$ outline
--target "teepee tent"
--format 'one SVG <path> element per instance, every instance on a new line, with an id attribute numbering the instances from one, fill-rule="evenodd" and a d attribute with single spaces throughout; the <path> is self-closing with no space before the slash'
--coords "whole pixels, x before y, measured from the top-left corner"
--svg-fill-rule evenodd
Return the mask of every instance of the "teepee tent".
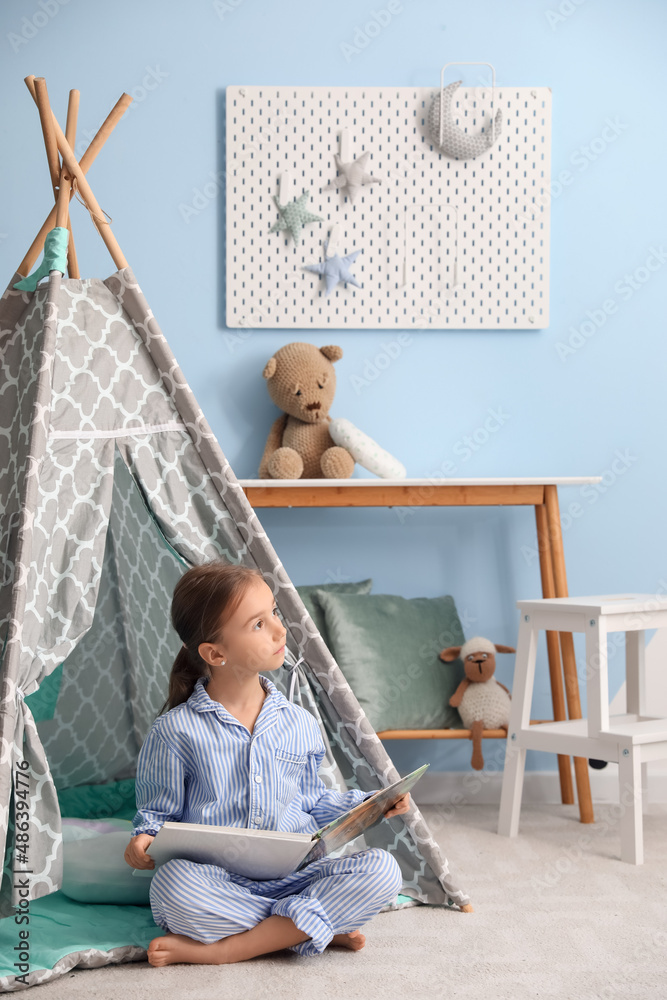
<path id="1" fill-rule="evenodd" d="M 43 282 L 30 289 L 15 287 L 29 268 L 18 271 L 0 301 L 0 536 L 4 561 L 0 601 L 0 817 L 5 863 L 0 894 L 0 917 L 10 916 L 22 901 L 11 866 L 30 870 L 29 900 L 55 892 L 62 881 L 61 823 L 56 789 L 133 777 L 138 751 L 166 695 L 168 673 L 180 642 L 168 624 L 171 593 L 184 568 L 216 558 L 259 568 L 273 592 L 288 629 L 286 665 L 271 677 L 286 695 L 296 670 L 294 699 L 318 719 L 327 751 L 321 773 L 328 787 L 376 789 L 400 777 L 303 604 L 210 429 L 85 180 L 84 172 L 72 153 L 73 132 L 67 141 L 50 109 L 44 81 L 27 78 L 40 111 L 58 203 L 59 249 L 47 238 Z M 389 848 L 402 866 L 404 894 L 421 903 L 467 906 L 469 899 L 450 879 L 447 864 L 414 802 L 408 814 L 383 821 L 364 834 L 364 845 Z M 67 215 L 72 177 L 119 270 L 106 280 L 64 277 L 68 244 L 70 275 L 76 266 Z M 25 700 L 57 670 L 62 671 L 54 717 L 37 724 Z M 18 834 L 15 811 L 29 812 L 29 836 Z"/>

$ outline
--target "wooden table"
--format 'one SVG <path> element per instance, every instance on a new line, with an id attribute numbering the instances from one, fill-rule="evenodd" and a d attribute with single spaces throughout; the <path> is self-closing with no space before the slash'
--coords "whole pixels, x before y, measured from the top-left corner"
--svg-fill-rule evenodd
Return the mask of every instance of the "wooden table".
<path id="1" fill-rule="evenodd" d="M 568 592 L 558 499 L 558 486 L 579 486 L 598 483 L 602 477 L 491 478 L 479 479 L 387 479 L 354 477 L 346 480 L 316 479 L 288 480 L 239 480 L 252 508 L 408 506 L 533 506 L 535 510 L 542 593 L 543 598 L 568 597 Z M 546 632 L 554 721 L 566 720 L 566 706 L 570 719 L 580 719 L 582 715 L 572 633 Z M 574 767 L 581 822 L 590 823 L 594 821 L 587 761 L 584 757 L 574 757 Z M 562 803 L 574 804 L 574 793 L 569 756 L 558 755 L 558 762 Z M 453 730 L 405 730 L 403 738 L 443 738 Z"/>

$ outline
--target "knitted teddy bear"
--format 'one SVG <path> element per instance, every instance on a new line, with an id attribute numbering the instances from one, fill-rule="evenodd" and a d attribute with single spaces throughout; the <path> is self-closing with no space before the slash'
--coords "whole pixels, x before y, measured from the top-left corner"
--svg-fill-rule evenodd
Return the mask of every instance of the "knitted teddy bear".
<path id="1" fill-rule="evenodd" d="M 495 653 L 515 653 L 515 648 L 496 644 L 483 637 L 473 637 L 460 646 L 449 647 L 440 653 L 440 658 L 447 663 L 459 658 L 463 661 L 465 677 L 449 700 L 450 705 L 458 709 L 465 728 L 471 729 L 470 738 L 473 743 L 471 765 L 473 769 L 482 770 L 484 766 L 482 750 L 482 733 L 484 729 L 507 729 L 509 722 L 511 692 L 493 677 L 496 665 Z"/>
<path id="2" fill-rule="evenodd" d="M 283 346 L 267 362 L 262 373 L 267 382 L 269 394 L 274 402 L 283 412 L 275 421 L 269 433 L 259 468 L 259 479 L 349 478 L 354 471 L 355 460 L 347 449 L 334 443 L 327 426 L 331 421 L 329 411 L 335 394 L 336 376 L 333 363 L 342 357 L 343 349 L 334 345 L 319 347 L 308 343 L 294 342 Z"/>

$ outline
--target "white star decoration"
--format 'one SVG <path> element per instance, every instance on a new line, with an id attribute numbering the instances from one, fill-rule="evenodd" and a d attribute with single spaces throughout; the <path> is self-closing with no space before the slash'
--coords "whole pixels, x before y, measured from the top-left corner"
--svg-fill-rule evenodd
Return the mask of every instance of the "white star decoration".
<path id="1" fill-rule="evenodd" d="M 338 153 L 334 155 L 336 167 L 340 174 L 328 187 L 336 188 L 349 197 L 352 203 L 362 187 L 369 184 L 381 182 L 381 178 L 375 178 L 367 172 L 368 162 L 371 153 L 367 151 L 357 158 L 347 163 L 343 163 Z"/>

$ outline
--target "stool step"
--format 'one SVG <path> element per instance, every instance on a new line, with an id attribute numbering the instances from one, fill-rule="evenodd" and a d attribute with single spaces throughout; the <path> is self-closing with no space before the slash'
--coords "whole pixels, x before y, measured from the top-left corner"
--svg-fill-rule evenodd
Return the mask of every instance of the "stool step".
<path id="1" fill-rule="evenodd" d="M 665 741 L 667 737 L 667 719 L 657 717 L 635 716 L 630 717 L 618 716 L 611 717 L 609 729 L 600 733 L 600 739 L 612 739 L 622 737 L 626 740 L 630 738 L 633 745 L 640 744 Z"/>
<path id="2" fill-rule="evenodd" d="M 662 609 L 667 609 L 667 595 L 630 593 L 626 594 L 579 596 L 573 596 L 557 598 L 546 598 L 531 600 L 520 600 L 516 602 L 522 612 L 551 610 L 570 611 L 596 616 L 630 613 L 654 613 Z"/>
<path id="3" fill-rule="evenodd" d="M 529 749 L 618 762 L 619 745 L 627 743 L 640 744 L 661 743 L 667 741 L 667 720 L 650 718 L 629 714 L 610 717 L 611 729 L 592 738 L 588 734 L 588 722 L 586 718 L 547 723 L 517 731 L 515 745 Z"/>
<path id="4" fill-rule="evenodd" d="M 614 746 L 602 741 L 588 738 L 587 719 L 574 719 L 547 723 L 517 731 L 514 745 L 523 748 L 571 756 L 592 757 L 604 760 L 617 760 L 614 750 Z"/>

